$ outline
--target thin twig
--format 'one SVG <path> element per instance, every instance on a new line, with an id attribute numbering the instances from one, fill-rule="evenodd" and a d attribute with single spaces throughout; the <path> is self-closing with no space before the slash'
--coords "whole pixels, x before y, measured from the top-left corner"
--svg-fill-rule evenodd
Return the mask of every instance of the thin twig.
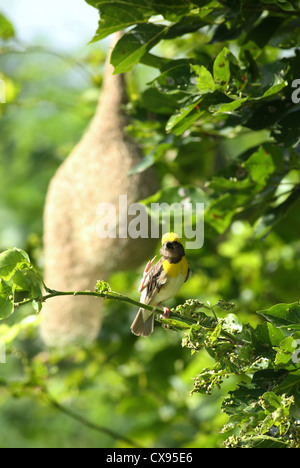
<path id="1" fill-rule="evenodd" d="M 51 298 L 61 296 L 89 296 L 100 297 L 104 299 L 110 299 L 114 300 L 128 303 L 154 312 L 161 313 L 163 312 L 163 309 L 158 307 L 154 307 L 147 305 L 121 294 L 114 291 L 101 292 L 95 291 L 62 291 L 50 290 L 48 289 L 49 294 L 43 296 L 42 300 L 43 302 Z M 31 302 L 30 298 L 27 302 Z M 20 303 L 21 306 L 24 303 Z"/>
<path id="2" fill-rule="evenodd" d="M 68 408 L 60 404 L 60 403 L 47 393 L 44 395 L 48 404 L 54 408 L 60 411 L 64 414 L 68 416 L 89 428 L 107 435 L 117 440 L 121 440 L 127 444 L 133 447 L 142 448 L 141 446 L 129 438 L 114 431 L 109 428 L 97 424 L 76 413 Z"/>
<path id="3" fill-rule="evenodd" d="M 104 292 L 92 291 L 60 291 L 52 290 L 46 287 L 48 294 L 43 296 L 41 299 L 42 303 L 51 298 L 62 296 L 90 296 L 99 297 L 103 299 L 109 299 L 128 303 L 138 307 L 146 309 L 155 313 L 159 314 L 158 321 L 162 321 L 159 317 L 163 314 L 163 309 L 159 307 L 153 307 L 130 298 L 128 296 L 109 290 Z M 196 319 L 179 314 L 171 311 L 171 319 L 173 318 L 193 324 L 197 324 L 199 321 Z M 243 344 L 247 343 L 243 339 L 239 338 L 224 330 L 222 330 L 220 334 L 233 343 Z M 218 322 L 218 318 L 213 308 L 209 302 L 208 305 L 203 305 L 202 307 L 213 312 L 216 323 Z M 33 302 L 34 299 L 30 298 L 19 303 L 15 303 L 15 307 L 17 307 Z M 169 319 L 162 319 L 167 321 Z"/>

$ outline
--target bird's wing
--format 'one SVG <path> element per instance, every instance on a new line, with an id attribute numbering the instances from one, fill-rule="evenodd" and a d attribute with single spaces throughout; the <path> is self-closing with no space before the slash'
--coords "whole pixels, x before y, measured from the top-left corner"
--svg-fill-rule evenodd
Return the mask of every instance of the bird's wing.
<path id="1" fill-rule="evenodd" d="M 148 284 L 149 280 L 149 273 L 151 269 L 152 265 L 156 258 L 156 255 L 152 260 L 148 262 L 146 266 L 143 275 L 143 279 L 142 277 L 141 283 L 139 287 L 139 291 L 141 292 L 145 289 Z"/>
<path id="2" fill-rule="evenodd" d="M 162 265 L 162 259 L 160 259 L 155 265 L 151 267 L 148 274 L 145 286 L 146 288 L 144 293 L 142 303 L 149 304 L 153 298 L 157 295 L 161 288 L 167 281 L 168 277 Z"/>
<path id="3" fill-rule="evenodd" d="M 188 269 L 187 275 L 184 282 L 186 282 L 191 275 L 191 271 L 190 266 L 189 264 Z"/>

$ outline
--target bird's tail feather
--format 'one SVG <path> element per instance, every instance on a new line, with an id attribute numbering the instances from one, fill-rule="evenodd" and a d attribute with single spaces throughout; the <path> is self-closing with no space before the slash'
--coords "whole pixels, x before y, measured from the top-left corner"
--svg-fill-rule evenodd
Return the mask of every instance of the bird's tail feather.
<path id="1" fill-rule="evenodd" d="M 131 326 L 131 329 L 132 333 L 138 336 L 142 336 L 146 337 L 150 335 L 153 331 L 154 327 L 154 313 L 152 313 L 149 317 L 145 316 L 147 311 L 144 309 L 140 308 Z"/>

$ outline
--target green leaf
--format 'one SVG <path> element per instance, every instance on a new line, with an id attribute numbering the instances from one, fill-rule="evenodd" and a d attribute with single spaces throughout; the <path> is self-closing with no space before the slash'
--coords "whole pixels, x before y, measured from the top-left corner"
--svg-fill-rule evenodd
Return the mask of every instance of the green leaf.
<path id="1" fill-rule="evenodd" d="M 292 369 L 298 364 L 299 360 L 297 349 L 299 347 L 296 340 L 299 340 L 298 343 L 300 343 L 300 331 L 293 334 L 293 335 L 286 338 L 281 342 L 279 347 L 277 348 L 277 352 L 275 362 L 276 367 L 283 368 L 287 369 L 290 365 Z"/>
<path id="2" fill-rule="evenodd" d="M 205 222 L 211 226 L 221 235 L 229 226 L 234 216 L 238 211 L 240 207 L 244 205 L 249 199 L 250 195 L 248 194 L 239 193 L 235 194 L 225 193 L 217 199 L 212 201 L 208 207 L 205 213 Z"/>
<path id="3" fill-rule="evenodd" d="M 276 166 L 272 157 L 269 151 L 262 146 L 258 150 L 258 151 L 252 154 L 249 159 L 245 162 L 245 166 L 248 170 L 253 181 L 260 184 L 265 185 L 270 175 L 276 170 Z"/>
<path id="4" fill-rule="evenodd" d="M 284 327 L 300 329 L 300 303 L 296 302 L 289 304 L 279 304 L 275 305 L 269 309 L 265 310 L 261 310 L 257 312 L 259 314 L 263 316 L 268 320 L 275 326 L 280 327 Z"/>
<path id="5" fill-rule="evenodd" d="M 271 209 L 264 213 L 258 220 L 256 224 L 254 229 L 254 233 L 256 237 L 261 238 L 269 234 L 270 231 L 275 229 L 277 225 L 288 222 L 287 215 L 291 216 L 291 219 L 293 219 L 293 213 L 289 210 L 297 208 L 297 203 L 299 200 L 299 194 L 297 189 L 291 192 L 291 193 L 286 200 L 274 208 Z M 293 224 L 293 230 L 296 228 Z"/>
<path id="6" fill-rule="evenodd" d="M 0 278 L 10 284 L 14 291 L 22 291 L 29 292 L 30 296 L 31 297 L 36 299 L 41 297 L 42 293 L 42 281 L 39 274 L 31 264 L 27 253 L 20 249 L 15 248 L 3 252 L 0 256 Z"/>
<path id="7" fill-rule="evenodd" d="M 0 13 L 0 38 L 6 40 L 13 38 L 15 36 L 15 32 L 13 27 L 11 23 Z"/>
<path id="8" fill-rule="evenodd" d="M 226 113 L 230 114 L 231 113 L 237 109 L 242 106 L 242 104 L 248 100 L 247 96 L 246 98 L 237 99 L 232 101 L 228 103 L 221 103 L 214 105 L 210 106 L 209 109 L 212 112 L 218 114 Z"/>
<path id="9" fill-rule="evenodd" d="M 284 0 L 261 0 L 262 3 L 269 4 L 274 4 L 281 8 L 282 10 L 287 11 L 293 11 L 295 10 L 293 5 L 289 2 Z"/>
<path id="10" fill-rule="evenodd" d="M 232 53 L 230 52 L 228 48 L 224 47 L 223 49 L 216 58 L 214 62 L 213 68 L 214 78 L 215 82 L 219 84 L 224 88 L 228 85 L 230 78 L 231 74 L 230 69 L 230 63 L 229 58 L 234 57 Z"/>
<path id="11" fill-rule="evenodd" d="M 207 196 L 204 191 L 199 188 L 191 187 L 170 187 L 160 190 L 155 194 L 142 201 L 146 206 L 150 206 L 153 203 L 162 203 L 166 201 L 168 204 L 177 203 L 183 203 L 188 201 L 191 203 L 205 203 L 207 200 Z"/>
<path id="12" fill-rule="evenodd" d="M 255 42 L 260 49 L 263 49 L 270 40 L 280 26 L 286 19 L 281 16 L 271 16 L 269 15 L 261 20 L 247 35 L 244 41 L 244 45 L 249 41 Z"/>
<path id="13" fill-rule="evenodd" d="M 231 313 L 227 315 L 224 320 L 223 329 L 231 333 L 241 333 L 243 329 L 243 327 L 241 323 L 238 319 L 236 315 L 232 313 Z"/>
<path id="14" fill-rule="evenodd" d="M 274 347 L 279 346 L 280 344 L 286 337 L 284 333 L 281 329 L 275 327 L 272 323 L 264 322 L 263 324 L 259 324 L 256 328 L 253 334 L 253 338 L 265 346 L 269 346 Z"/>
<path id="15" fill-rule="evenodd" d="M 172 96 L 165 93 L 161 93 L 158 89 L 154 88 L 148 88 L 141 96 L 140 101 L 140 105 L 145 109 L 156 114 L 169 115 L 173 113 L 177 108 L 177 102 L 173 100 Z"/>
<path id="16" fill-rule="evenodd" d="M 147 66 L 153 67 L 158 69 L 161 70 L 169 61 L 167 58 L 158 56 L 150 53 L 148 52 L 146 52 L 141 59 L 141 63 Z"/>
<path id="17" fill-rule="evenodd" d="M 150 3 L 155 11 L 155 14 L 162 14 L 165 19 L 169 21 L 176 22 L 180 25 L 180 20 L 182 16 L 189 12 L 189 3 L 184 0 L 176 0 L 176 2 L 173 0 L 165 0 L 162 2 L 159 0 L 152 0 L 147 3 Z"/>
<path id="18" fill-rule="evenodd" d="M 258 88 L 253 87 L 252 95 L 253 99 L 261 99 L 269 97 L 280 92 L 284 87 L 288 86 L 288 82 L 285 78 L 288 68 L 287 61 L 279 60 L 271 63 L 268 63 L 262 67 L 260 71 L 262 76 Z M 269 107 L 270 109 L 270 102 Z"/>
<path id="19" fill-rule="evenodd" d="M 275 78 L 274 76 L 274 83 L 267 91 L 266 90 L 262 96 L 262 98 L 268 97 L 278 93 L 285 87 L 288 86 L 288 81 L 284 80 L 280 77 L 276 76 Z"/>
<path id="20" fill-rule="evenodd" d="M 155 150 L 153 150 L 145 156 L 140 162 L 129 171 L 128 170 L 128 175 L 130 175 L 144 172 L 146 170 L 152 166 L 155 162 Z"/>
<path id="21" fill-rule="evenodd" d="M 206 25 L 206 22 L 204 21 L 196 15 L 188 15 L 183 17 L 180 21 L 172 25 L 166 35 L 166 39 L 172 39 L 182 35 L 192 33 L 196 31 L 200 28 Z M 183 1 L 185 1 L 187 4 L 186 0 Z"/>
<path id="22" fill-rule="evenodd" d="M 295 106 L 281 118 L 272 133 L 277 142 L 284 146 L 289 148 L 299 142 L 300 122 L 300 105 Z"/>
<path id="23" fill-rule="evenodd" d="M 15 272 L 15 269 L 19 267 L 23 264 L 29 264 L 30 260 L 26 252 L 20 249 L 15 248 L 2 252 L 0 255 L 0 278 L 7 280 L 11 279 Z"/>
<path id="24" fill-rule="evenodd" d="M 253 185 L 253 181 L 250 180 L 250 178 L 247 178 L 240 180 L 236 177 L 225 178 L 225 177 L 218 176 L 214 176 L 211 181 L 207 185 L 211 188 L 217 192 L 230 191 L 239 191 L 245 189 L 249 189 L 254 186 Z"/>
<path id="25" fill-rule="evenodd" d="M 177 94 L 183 91 L 186 93 L 188 92 L 194 95 L 197 90 L 196 86 L 191 83 L 192 79 L 190 61 L 185 59 L 179 60 L 173 60 L 169 62 L 161 68 L 162 73 L 157 77 L 153 81 L 153 82 L 160 92 L 172 94 Z"/>
<path id="26" fill-rule="evenodd" d="M 2 320 L 8 318 L 14 311 L 14 301 L 13 296 L 10 295 L 8 296 L 0 294 L 0 320 Z"/>
<path id="27" fill-rule="evenodd" d="M 279 221 L 280 223 L 280 212 L 277 207 L 277 209 L 275 209 L 270 212 L 264 214 L 260 217 L 255 225 L 254 232 L 255 237 L 260 238 L 262 238 L 269 234 L 272 229 L 276 226 Z"/>
<path id="28" fill-rule="evenodd" d="M 197 76 L 196 83 L 197 81 L 197 87 L 201 94 L 211 93 L 215 91 L 217 87 L 213 78 L 210 72 L 202 65 L 201 66 L 197 65 L 193 65 L 191 66 L 192 70 L 196 72 Z"/>
<path id="29" fill-rule="evenodd" d="M 222 324 L 221 322 L 217 324 L 217 325 L 209 337 L 209 340 L 212 344 L 216 342 L 216 341 L 219 337 L 222 331 Z"/>
<path id="30" fill-rule="evenodd" d="M 95 36 L 92 41 L 93 42 L 100 40 L 115 32 L 123 30 L 138 23 L 145 22 L 155 13 L 151 7 L 147 7 L 147 3 L 142 3 L 136 0 L 118 1 L 111 2 L 107 0 L 92 0 L 87 3 L 99 9 L 100 17 L 99 26 Z"/>
<path id="31" fill-rule="evenodd" d="M 283 49 L 291 49 L 300 45 L 300 32 L 299 28 L 300 22 L 300 18 L 294 19 L 296 18 L 291 17 L 291 20 L 283 25 L 280 29 L 278 36 L 274 37 L 271 44 L 279 47 Z"/>
<path id="32" fill-rule="evenodd" d="M 197 203 L 205 203 L 207 200 L 207 196 L 200 188 L 190 187 L 169 187 L 159 191 L 150 197 L 141 202 L 145 204 L 150 216 L 158 223 L 163 221 L 166 222 L 170 221 L 182 225 L 184 217 L 184 227 L 190 226 L 200 220 L 197 218 L 203 215 L 203 212 L 199 212 L 199 207 L 197 211 Z M 172 207 L 175 208 L 173 212 Z"/>
<path id="33" fill-rule="evenodd" d="M 161 156 L 165 154 L 166 151 L 170 148 L 172 148 L 172 142 L 167 141 L 167 138 L 166 140 L 161 142 L 152 150 L 135 166 L 129 171 L 128 170 L 128 175 L 131 175 L 137 173 L 142 173 L 154 164 L 155 164 L 157 160 L 160 160 Z"/>
<path id="34" fill-rule="evenodd" d="M 258 370 L 253 377 L 252 382 L 257 388 L 264 389 L 270 388 L 271 384 L 274 388 L 274 385 L 277 385 L 284 381 L 288 374 L 288 372 L 284 370 L 265 369 L 263 370 Z"/>
<path id="35" fill-rule="evenodd" d="M 269 100 L 265 101 L 261 101 L 254 105 L 251 110 L 250 106 L 248 109 L 251 113 L 249 117 L 244 124 L 245 126 L 254 130 L 259 130 L 271 128 L 276 124 L 276 132 L 279 133 L 278 128 L 278 124 L 275 123 L 281 118 L 285 115 L 286 111 L 285 106 L 285 101 L 280 101 L 276 97 L 271 101 Z"/>
<path id="36" fill-rule="evenodd" d="M 198 108 L 202 98 L 198 96 L 187 99 L 184 106 L 177 110 L 169 119 L 166 125 L 166 131 L 169 132 L 173 129 L 173 133 L 177 134 L 181 134 L 186 128 L 198 118 L 201 112 Z M 183 121 L 184 127 L 180 129 L 179 133 L 174 132 L 174 127 L 178 126 Z M 192 112 L 194 113 L 189 116 Z"/>
<path id="37" fill-rule="evenodd" d="M 134 65 L 138 63 L 146 52 L 147 52 L 161 40 L 167 32 L 168 28 L 164 26 L 147 23 L 145 24 L 138 25 L 119 40 L 114 49 L 111 56 L 111 63 L 115 68 L 114 73 L 122 73 L 130 71 Z"/>
<path id="38" fill-rule="evenodd" d="M 0 278 L 0 320 L 4 319 L 8 317 L 13 313 L 14 309 L 14 292 L 13 288 Z"/>
<path id="39" fill-rule="evenodd" d="M 12 278 L 13 283 L 16 287 L 16 291 L 25 291 L 29 292 L 31 297 L 36 298 L 40 298 L 42 295 L 42 282 L 40 277 L 38 273 L 32 268 L 23 268 L 23 269 L 16 271 Z"/>
<path id="40" fill-rule="evenodd" d="M 6 103 L 9 103 L 15 100 L 20 90 L 20 86 L 17 83 L 7 76 L 0 72 L 0 82 L 1 90 L 0 88 L 1 98 L 0 103 L 1 103 L 3 99 L 2 92 L 2 87 L 5 86 L 5 99 L 4 99 Z"/>

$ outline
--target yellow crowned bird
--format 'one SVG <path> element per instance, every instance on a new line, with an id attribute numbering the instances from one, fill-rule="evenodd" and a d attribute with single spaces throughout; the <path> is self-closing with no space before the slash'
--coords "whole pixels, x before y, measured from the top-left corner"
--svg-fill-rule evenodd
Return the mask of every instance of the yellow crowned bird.
<path id="1" fill-rule="evenodd" d="M 152 260 L 147 263 L 139 290 L 141 294 L 140 302 L 152 306 L 162 305 L 161 303 L 175 296 L 189 276 L 190 270 L 189 264 L 186 258 L 184 248 L 181 240 L 177 234 L 173 233 L 167 233 L 162 238 L 162 246 L 160 250 L 161 257 L 157 263 L 152 266 L 156 256 Z M 133 334 L 147 337 L 153 332 L 154 326 L 154 314 L 152 311 L 140 308 L 131 326 L 131 330 Z M 168 317 L 170 312 L 167 307 L 163 307 L 164 313 L 164 317 Z"/>

